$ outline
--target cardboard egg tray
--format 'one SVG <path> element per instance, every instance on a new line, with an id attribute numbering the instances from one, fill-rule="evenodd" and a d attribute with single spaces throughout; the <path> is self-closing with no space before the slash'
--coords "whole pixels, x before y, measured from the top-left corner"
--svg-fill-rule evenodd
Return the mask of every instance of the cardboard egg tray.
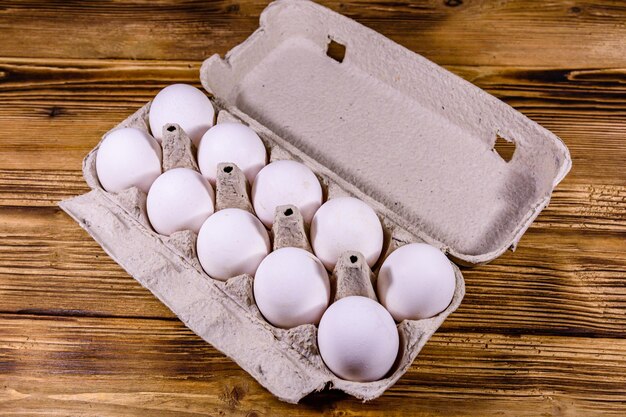
<path id="1" fill-rule="evenodd" d="M 261 15 L 260 28 L 223 58 L 216 55 L 203 62 L 200 77 L 218 113 L 217 122 L 236 121 L 249 125 L 263 139 L 271 160 L 295 159 L 309 166 L 319 178 L 327 199 L 350 194 L 368 203 L 378 213 L 385 231 L 385 247 L 372 279 L 385 256 L 396 248 L 410 242 L 426 242 L 443 250 L 454 262 L 467 265 L 486 263 L 514 246 L 549 200 L 552 191 L 572 165 L 567 148 L 556 136 L 497 99 L 433 63 L 352 20 L 305 0 L 280 0 L 270 4 Z M 401 347 L 395 365 L 383 380 L 365 383 L 342 380 L 328 371 L 317 350 L 316 327 L 308 324 L 287 330 L 276 328 L 264 320 L 254 303 L 251 276 L 243 275 L 221 282 L 206 276 L 195 254 L 195 234 L 187 230 L 168 237 L 153 232 L 146 215 L 146 196 L 135 188 L 116 194 L 103 191 L 95 172 L 96 147 L 84 159 L 83 174 L 92 192 L 61 202 L 60 206 L 82 226 L 114 260 L 173 311 L 191 330 L 227 355 L 281 400 L 295 403 L 309 393 L 328 387 L 341 390 L 365 401 L 378 397 L 404 374 L 431 335 L 459 305 L 464 295 L 464 279 L 455 265 L 456 289 L 451 305 L 437 316 L 423 320 L 406 320 L 398 324 Z M 250 209 L 244 177 L 235 169 L 218 179 L 216 208 L 235 207 Z M 188 138 L 174 125 L 169 139 L 164 138 L 164 170 L 179 166 L 196 168 Z M 297 212 L 292 218 L 278 219 L 274 230 L 274 247 L 308 245 Z M 372 274 L 361 258 L 355 263 L 343 259 L 335 270 L 332 282 Z M 117 127 L 135 127 L 148 131 L 149 102 Z M 493 149 L 497 136 L 516 144 L 512 159 L 507 162 Z M 343 58 L 333 58 L 326 53 L 330 45 L 344 50 Z"/>

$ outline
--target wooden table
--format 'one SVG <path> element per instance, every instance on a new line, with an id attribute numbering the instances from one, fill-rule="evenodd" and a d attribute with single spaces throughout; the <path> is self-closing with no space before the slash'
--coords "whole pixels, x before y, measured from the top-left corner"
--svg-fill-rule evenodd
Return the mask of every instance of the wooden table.
<path id="1" fill-rule="evenodd" d="M 173 314 L 115 264 L 92 239 L 56 206 L 60 200 L 88 191 L 81 175 L 81 160 L 107 130 L 154 96 L 161 87 L 174 82 L 197 83 L 201 60 L 216 52 L 222 54 L 245 39 L 257 26 L 263 2 L 243 0 L 176 4 L 146 2 L 0 2 L 0 415 L 191 415 L 284 416 L 325 415 L 405 416 L 411 413 L 427 415 L 561 415 L 626 414 L 626 2 L 616 1 L 510 1 L 444 0 L 413 2 L 323 1 L 327 6 L 361 22 L 489 91 L 560 136 L 572 151 L 573 169 L 554 194 L 553 200 L 522 239 L 518 249 L 485 266 L 464 270 L 468 292 L 462 305 L 433 337 L 405 376 L 381 398 L 366 404 L 334 391 L 310 396 L 296 406 L 279 402 L 229 359 L 187 330 Z"/>

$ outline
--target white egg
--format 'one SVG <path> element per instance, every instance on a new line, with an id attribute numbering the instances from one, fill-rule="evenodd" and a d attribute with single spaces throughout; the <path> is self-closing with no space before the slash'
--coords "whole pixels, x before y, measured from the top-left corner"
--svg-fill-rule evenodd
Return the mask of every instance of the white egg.
<path id="1" fill-rule="evenodd" d="M 391 253 L 381 266 L 377 282 L 377 294 L 380 301 L 397 321 L 401 321 L 405 319 L 425 319 L 434 316 L 447 308 L 454 295 L 456 279 L 452 264 L 442 252 L 435 247 L 422 243 L 415 243 L 402 246 Z"/>
<path id="2" fill-rule="evenodd" d="M 322 203 L 323 198 L 321 185 L 313 172 L 306 166 L 299 162 L 287 160 L 279 160 L 271 163 L 262 169 L 255 178 L 252 189 L 252 200 L 255 212 L 261 221 L 269 228 L 273 225 L 276 206 L 291 204 L 296 206 L 300 211 L 306 224 L 310 223 L 313 216 Z"/>
<path id="3" fill-rule="evenodd" d="M 188 230 L 198 233 L 203 223 L 214 211 L 214 192 L 208 181 L 196 171 L 188 168 L 176 168 L 165 172 L 155 180 L 147 195 L 147 212 L 150 222 L 155 230 L 160 234 L 169 235 L 177 231 Z"/>
<path id="4" fill-rule="evenodd" d="M 383 245 L 383 229 L 380 221 L 373 209 L 361 200 L 351 197 L 338 197 L 330 200 L 320 207 L 313 219 L 310 230 L 311 244 L 315 254 L 320 259 L 327 269 L 332 270 L 335 266 L 340 255 L 346 251 L 357 251 L 363 254 L 369 267 L 373 266 L 380 256 Z"/>
<path id="5" fill-rule="evenodd" d="M 352 381 L 367 382 L 379 380 L 387 374 L 395 362 L 399 348 L 399 335 L 394 321 L 390 314 L 379 304 L 371 299 L 360 296 L 349 296 L 341 299 L 333 303 L 325 312 L 320 322 L 318 330 L 318 345 L 320 354 L 324 362 L 333 373 L 341 378 Z"/>
<path id="6" fill-rule="evenodd" d="M 254 293 L 256 304 L 267 321 L 277 327 L 290 328 L 304 324 L 317 324 L 328 306 L 330 294 L 330 284 L 328 275 L 324 267 L 316 257 L 305 250 L 293 247 L 285 247 L 272 252 L 262 261 L 257 270 L 254 281 Z"/>
<path id="7" fill-rule="evenodd" d="M 251 185 L 259 171 L 267 164 L 267 153 L 262 141 L 253 129 L 239 123 L 220 123 L 209 129 L 203 136 L 198 148 L 198 163 L 201 173 L 214 185 L 216 181 L 218 163 L 234 163 L 242 170 Z"/>
<path id="8" fill-rule="evenodd" d="M 99 180 L 104 189 L 110 192 L 119 192 L 134 186 L 147 193 L 152 184 L 162 171 L 162 151 L 156 140 L 144 131 L 134 128 L 121 128 L 107 134 L 100 144 L 96 156 L 96 171 Z"/>
<path id="9" fill-rule="evenodd" d="M 149 122 L 151 131 L 154 137 L 160 142 L 162 139 L 162 130 L 164 125 L 170 123 L 176 123 L 182 128 L 196 146 L 204 134 L 214 123 L 215 111 L 208 97 L 199 89 L 187 84 L 173 84 L 164 88 L 155 96 L 150 107 L 149 114 Z"/>
<path id="10" fill-rule="evenodd" d="M 210 216 L 204 223 L 199 232 L 197 242 L 197 254 L 201 265 L 208 275 L 216 279 L 225 281 L 229 278 L 243 274 L 254 275 L 260 263 L 271 250 L 268 233 L 260 221 L 250 213 L 240 209 L 230 208 L 221 210 Z"/>

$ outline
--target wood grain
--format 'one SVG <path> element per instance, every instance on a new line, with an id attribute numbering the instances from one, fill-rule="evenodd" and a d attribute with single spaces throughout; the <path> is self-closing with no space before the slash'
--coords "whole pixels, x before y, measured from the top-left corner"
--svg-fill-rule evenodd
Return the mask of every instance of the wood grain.
<path id="1" fill-rule="evenodd" d="M 518 249 L 485 266 L 463 270 L 468 285 L 465 301 L 429 342 L 407 374 L 382 397 L 366 405 L 334 391 L 310 395 L 298 407 L 279 402 L 234 363 L 186 329 L 173 314 L 115 264 L 89 236 L 57 208 L 58 201 L 87 191 L 80 171 L 82 159 L 106 131 L 150 99 L 161 87 L 174 82 L 198 83 L 200 61 L 214 53 L 223 54 L 255 30 L 264 1 L 121 1 L 110 2 L 0 1 L 0 335 L 0 415 L 129 415 L 343 416 L 466 415 L 626 415 L 626 9 L 624 1 L 520 1 L 435 0 L 415 2 L 321 1 L 327 6 L 361 22 L 492 93 L 560 136 L 572 152 L 573 170 L 555 192 L 551 202 L 520 242 Z"/>
<path id="2" fill-rule="evenodd" d="M 113 318 L 19 316 L 4 314 L 0 326 L 11 336 L 0 335 L 2 357 L 11 357 L 14 350 L 25 350 L 19 356 L 20 360 L 2 362 L 2 371 L 10 371 L 11 387 L 0 391 L 5 402 L 29 411 L 42 407 L 75 411 L 77 405 L 91 405 L 86 415 L 151 412 L 188 414 L 267 415 L 310 415 L 317 410 L 329 415 L 345 415 L 359 409 L 358 415 L 404 415 L 409 412 L 435 413 L 447 396 L 454 399 L 445 412 L 470 416 L 476 412 L 466 405 L 477 400 L 483 412 L 503 412 L 520 400 L 528 406 L 515 415 L 536 415 L 562 409 L 583 413 L 588 410 L 615 412 L 614 404 L 621 401 L 626 380 L 626 340 L 578 337 L 576 345 L 564 337 L 510 336 L 495 333 L 441 332 L 434 336 L 409 371 L 388 394 L 364 406 L 343 394 L 332 392 L 307 397 L 300 406 L 287 405 L 272 398 L 232 362 L 195 337 L 178 321 Z M 126 379 L 135 373 L 142 376 L 129 385 Z M 608 345 L 601 354 L 596 351 L 599 344 Z M 35 381 L 49 381 L 53 384 L 34 384 Z M 605 378 L 608 373 L 615 374 L 612 379 Z M 511 385 L 502 389 L 507 380 Z"/>
<path id="3" fill-rule="evenodd" d="M 533 2 L 531 7 L 527 1 L 481 1 L 433 0 L 414 2 L 392 1 L 335 1 L 321 3 L 366 25 L 405 46 L 441 64 L 499 65 L 524 66 L 539 62 L 564 68 L 585 68 L 600 63 L 606 68 L 626 66 L 626 57 L 623 52 L 626 29 L 626 5 L 619 1 L 553 1 Z M 160 59 L 200 61 L 213 53 L 222 54 L 245 39 L 258 25 L 258 16 L 267 3 L 252 1 L 206 1 L 198 0 L 178 3 L 139 1 L 53 3 L 45 1 L 4 1 L 0 10 L 0 30 L 6 36 L 0 47 L 0 55 L 14 57 L 77 58 L 119 58 L 149 60 Z M 58 28 L 70 26 L 81 37 L 64 36 Z M 101 39 L 106 33 L 106 41 L 92 42 Z"/>

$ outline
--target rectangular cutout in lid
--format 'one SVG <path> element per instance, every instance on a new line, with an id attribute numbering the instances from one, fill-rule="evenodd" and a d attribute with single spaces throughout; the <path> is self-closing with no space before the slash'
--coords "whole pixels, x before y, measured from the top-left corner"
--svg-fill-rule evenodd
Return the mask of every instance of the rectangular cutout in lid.
<path id="1" fill-rule="evenodd" d="M 202 84 L 227 107 L 238 110 L 261 124 L 334 173 L 386 207 L 389 216 L 418 236 L 444 249 L 457 259 L 469 263 L 481 263 L 494 259 L 515 243 L 549 200 L 552 190 L 568 171 L 571 163 L 567 149 L 559 138 L 502 102 L 464 80 L 356 22 L 308 1 L 275 1 L 262 15 L 260 28 L 248 40 L 231 51 L 224 60 L 215 55 L 204 62 L 201 72 Z M 509 162 L 495 144 L 498 136 L 515 143 Z"/>

